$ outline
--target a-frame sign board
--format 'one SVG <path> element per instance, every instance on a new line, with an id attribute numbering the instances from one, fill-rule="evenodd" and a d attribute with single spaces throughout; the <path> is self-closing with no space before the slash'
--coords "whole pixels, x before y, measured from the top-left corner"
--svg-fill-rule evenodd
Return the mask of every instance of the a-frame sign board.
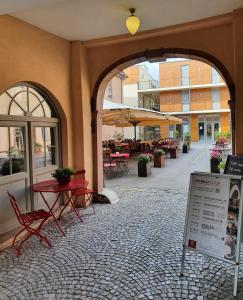
<path id="1" fill-rule="evenodd" d="M 238 279 L 240 259 L 241 232 L 242 222 L 243 184 L 241 176 L 233 175 L 226 175 L 195 172 L 191 174 L 189 190 L 184 235 L 183 250 L 181 266 L 181 276 L 183 274 L 185 259 L 185 253 L 187 249 L 193 250 L 224 261 L 234 265 L 235 270 L 233 295 L 236 296 L 237 292 Z"/>

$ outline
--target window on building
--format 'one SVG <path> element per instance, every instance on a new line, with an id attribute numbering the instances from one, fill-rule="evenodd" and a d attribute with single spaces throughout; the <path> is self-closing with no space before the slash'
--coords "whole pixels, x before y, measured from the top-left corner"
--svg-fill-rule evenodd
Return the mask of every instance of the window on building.
<path id="1" fill-rule="evenodd" d="M 213 110 L 217 110 L 220 109 L 220 92 L 218 88 L 214 88 L 213 90 L 212 88 L 212 108 Z"/>
<path id="2" fill-rule="evenodd" d="M 189 75 L 189 65 L 182 65 L 181 68 L 181 85 L 184 86 L 188 86 L 190 84 Z"/>
<path id="3" fill-rule="evenodd" d="M 212 83 L 215 84 L 220 83 L 220 76 L 218 72 L 214 69 L 212 67 L 211 71 L 211 75 Z"/>
<path id="4" fill-rule="evenodd" d="M 182 90 L 181 96 L 182 106 L 182 111 L 190 111 L 190 90 Z"/>
<path id="5" fill-rule="evenodd" d="M 112 98 L 112 82 L 111 80 L 108 84 L 107 89 L 107 96 L 110 98 Z"/>

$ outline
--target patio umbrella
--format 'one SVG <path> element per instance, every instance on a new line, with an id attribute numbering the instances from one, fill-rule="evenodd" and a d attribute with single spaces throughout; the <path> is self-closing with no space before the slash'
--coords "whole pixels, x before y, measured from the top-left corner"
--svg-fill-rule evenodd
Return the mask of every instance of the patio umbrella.
<path id="1" fill-rule="evenodd" d="M 165 126 L 177 124 L 181 124 L 182 120 L 181 119 L 164 113 L 142 108 L 132 107 L 123 104 L 107 101 L 105 99 L 103 107 L 103 114 L 102 121 L 103 125 L 107 125 L 119 127 L 129 127 L 134 126 L 135 139 L 136 141 L 136 126 L 156 126 L 160 125 Z"/>

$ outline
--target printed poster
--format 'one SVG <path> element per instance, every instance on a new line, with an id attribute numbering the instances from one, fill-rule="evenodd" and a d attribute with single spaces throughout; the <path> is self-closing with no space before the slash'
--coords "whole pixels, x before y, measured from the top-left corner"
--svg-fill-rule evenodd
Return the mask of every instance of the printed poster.
<path id="1" fill-rule="evenodd" d="M 191 195 L 189 195 L 189 202 L 190 200 L 188 215 L 186 237 L 186 246 L 217 258 L 235 261 L 236 256 L 237 242 L 238 226 L 241 191 L 241 180 L 223 176 L 209 175 L 203 175 L 194 173 L 196 174 L 192 174 L 191 183 Z"/>

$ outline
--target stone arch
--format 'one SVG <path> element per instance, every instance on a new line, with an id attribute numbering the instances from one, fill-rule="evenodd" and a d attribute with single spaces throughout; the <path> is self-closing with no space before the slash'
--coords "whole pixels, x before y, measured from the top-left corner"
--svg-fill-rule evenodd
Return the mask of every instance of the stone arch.
<path id="1" fill-rule="evenodd" d="M 232 136 L 233 153 L 235 148 L 235 85 L 228 70 L 221 61 L 209 53 L 195 49 L 173 48 L 161 48 L 159 49 L 146 50 L 142 52 L 136 53 L 118 60 L 106 68 L 99 76 L 94 87 L 91 100 L 92 115 L 93 159 L 93 165 L 94 185 L 97 190 L 101 191 L 103 187 L 102 149 L 101 142 L 102 137 L 101 133 L 102 123 L 101 114 L 106 86 L 113 77 L 126 68 L 135 64 L 147 61 L 153 62 L 160 61 L 167 58 L 187 58 L 201 61 L 215 68 L 224 80 L 229 90 L 230 95 L 229 104 L 231 112 Z"/>

